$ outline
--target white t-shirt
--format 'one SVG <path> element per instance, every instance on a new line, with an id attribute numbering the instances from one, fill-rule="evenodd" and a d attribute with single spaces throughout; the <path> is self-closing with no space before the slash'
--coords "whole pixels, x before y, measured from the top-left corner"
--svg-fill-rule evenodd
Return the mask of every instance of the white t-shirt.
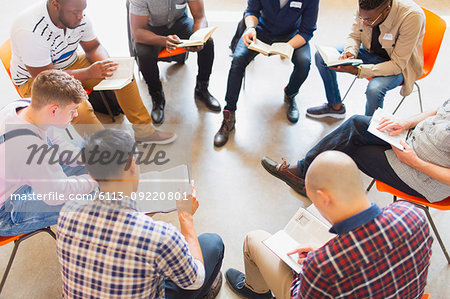
<path id="1" fill-rule="evenodd" d="M 31 76 L 25 66 L 36 67 L 42 67 L 53 63 L 54 68 L 59 69 L 65 69 L 74 63 L 77 59 L 77 54 L 76 50 L 80 41 L 90 41 L 96 38 L 92 25 L 88 18 L 84 15 L 80 25 L 73 29 L 66 28 L 66 31 L 55 26 L 49 16 L 47 8 L 47 1 L 39 0 L 42 2 L 25 11 L 15 20 L 12 26 L 11 31 L 12 56 L 11 63 L 11 75 L 14 83 L 18 86 L 24 84 Z"/>

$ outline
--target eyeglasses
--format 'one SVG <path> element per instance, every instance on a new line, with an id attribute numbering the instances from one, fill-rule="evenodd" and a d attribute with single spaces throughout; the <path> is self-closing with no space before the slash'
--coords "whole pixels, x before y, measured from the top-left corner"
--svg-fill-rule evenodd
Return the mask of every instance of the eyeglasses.
<path id="1" fill-rule="evenodd" d="M 390 3 L 387 7 L 382 10 L 380 14 L 376 17 L 374 21 L 370 22 L 370 20 L 362 18 L 359 14 L 359 9 L 358 12 L 358 18 L 364 23 L 371 27 L 373 27 L 376 23 L 382 16 L 386 9 L 390 8 L 391 7 Z"/>

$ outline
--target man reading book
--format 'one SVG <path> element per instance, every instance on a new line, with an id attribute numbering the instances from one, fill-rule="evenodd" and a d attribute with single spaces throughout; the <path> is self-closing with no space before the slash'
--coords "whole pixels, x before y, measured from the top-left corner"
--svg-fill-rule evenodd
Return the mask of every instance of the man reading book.
<path id="1" fill-rule="evenodd" d="M 189 0 L 173 1 L 143 0 L 128 0 L 130 13 L 130 28 L 140 69 L 147 84 L 152 98 L 152 118 L 155 123 L 162 123 L 164 119 L 165 97 L 159 77 L 159 69 L 157 64 L 159 52 L 165 48 L 169 52 L 176 49 L 181 39 L 187 39 L 198 30 L 208 26 L 205 14 L 203 0 L 187 1 Z M 198 67 L 197 81 L 195 89 L 195 99 L 201 101 L 211 110 L 217 112 L 221 110 L 219 102 L 208 92 L 208 87 L 214 59 L 214 43 L 210 37 L 203 46 L 185 47 L 189 51 L 198 53 L 197 61 Z M 188 6 L 193 18 L 187 17 L 187 8 Z"/>
<path id="2" fill-rule="evenodd" d="M 400 134 L 405 131 L 412 129 L 411 133 L 405 142 L 400 142 L 404 149 L 403 151 L 383 140 L 368 132 L 371 117 L 359 115 L 353 116 L 332 132 L 326 136 L 307 153 L 305 157 L 292 165 L 288 165 L 285 160 L 280 164 L 267 157 L 263 158 L 261 162 L 264 168 L 271 174 L 285 182 L 300 194 L 305 195 L 305 189 L 304 179 L 307 171 L 315 157 L 326 150 L 335 150 L 344 152 L 354 159 L 360 170 L 366 174 L 412 196 L 424 197 L 431 202 L 435 202 L 445 199 L 450 193 L 450 133 L 448 126 L 450 119 L 450 99 L 436 110 L 423 113 L 404 119 L 397 120 L 391 119 L 384 119 L 377 128 L 381 131 L 386 131 L 393 136 Z"/>
<path id="3" fill-rule="evenodd" d="M 359 3 L 352 29 L 347 39 L 345 48 L 339 48 L 343 59 L 354 58 L 360 59 L 364 62 L 360 66 L 346 65 L 335 67 L 327 67 L 319 53 L 315 55 L 316 64 L 323 81 L 328 102 L 320 106 L 308 108 L 306 115 L 315 118 L 329 117 L 338 118 L 345 118 L 346 109 L 341 99 L 336 76 L 336 72 L 343 72 L 352 74 L 360 78 L 372 78 L 368 84 L 366 92 L 366 102 L 365 115 L 372 116 L 377 107 L 383 107 L 383 103 L 386 92 L 393 89 L 403 83 L 400 93 L 404 96 L 409 95 L 412 91 L 415 80 L 421 76 L 423 64 L 422 44 L 425 28 L 425 16 L 423 11 L 413 0 L 359 0 Z"/>
<path id="4" fill-rule="evenodd" d="M 294 66 L 289 81 L 284 90 L 284 100 L 287 104 L 287 117 L 290 122 L 295 123 L 299 120 L 299 113 L 295 102 L 295 98 L 301 86 L 308 76 L 311 59 L 309 42 L 316 28 L 319 0 L 306 1 L 286 0 L 275 1 L 269 0 L 248 0 L 245 16 L 245 22 L 246 28 L 235 49 L 228 77 L 227 89 L 225 99 L 227 103 L 223 112 L 223 121 L 221 126 L 214 138 L 214 145 L 219 147 L 225 145 L 231 132 L 235 126 L 235 112 L 245 70 L 247 66 L 259 52 L 253 51 L 248 48 L 250 44 L 258 39 L 267 44 L 272 44 L 276 42 L 286 42 L 294 49 L 291 61 Z"/>
<path id="5" fill-rule="evenodd" d="M 302 267 L 301 273 L 295 276 L 291 269 L 261 242 L 271 235 L 261 230 L 250 232 L 246 237 L 244 243 L 244 254 L 245 274 L 235 269 L 226 270 L 226 279 L 234 291 L 248 298 L 272 298 L 271 292 L 278 298 L 387 298 L 391 297 L 408 298 L 421 298 L 425 287 L 431 253 L 432 238 L 426 218 L 413 204 L 402 202 L 396 202 L 382 209 L 375 204 L 368 201 L 357 166 L 350 157 L 341 152 L 327 151 L 317 156 L 310 166 L 306 175 L 306 191 L 319 213 L 333 225 L 329 231 L 338 235 L 319 248 L 303 247 L 289 253 Z"/>

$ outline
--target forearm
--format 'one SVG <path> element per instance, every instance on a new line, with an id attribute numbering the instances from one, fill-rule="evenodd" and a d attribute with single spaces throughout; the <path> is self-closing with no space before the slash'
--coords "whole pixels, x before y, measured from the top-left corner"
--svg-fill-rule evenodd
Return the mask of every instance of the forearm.
<path id="1" fill-rule="evenodd" d="M 247 28 L 251 27 L 256 28 L 256 27 L 258 24 L 258 18 L 252 15 L 250 15 L 245 18 L 245 24 Z"/>
<path id="2" fill-rule="evenodd" d="M 88 51 L 86 51 L 86 57 L 91 64 L 95 62 L 104 60 L 109 58 L 109 55 L 104 47 L 100 44 L 98 46 Z"/>
<path id="3" fill-rule="evenodd" d="M 287 42 L 295 49 L 299 48 L 306 44 L 306 39 L 305 41 L 304 37 L 299 34 L 297 34 Z"/>
<path id="4" fill-rule="evenodd" d="M 450 168 L 446 168 L 429 162 L 423 160 L 419 158 L 417 158 L 414 162 L 410 164 L 410 166 L 421 172 L 438 181 L 444 184 L 449 185 L 450 185 Z"/>
<path id="5" fill-rule="evenodd" d="M 94 79 L 89 75 L 89 68 L 80 68 L 82 69 L 78 69 L 68 70 L 69 69 L 63 70 L 66 72 L 71 75 L 76 79 L 82 82 L 90 79 Z"/>
<path id="6" fill-rule="evenodd" d="M 133 34 L 133 38 L 136 42 L 149 45 L 154 45 L 164 47 L 166 46 L 166 36 L 161 36 L 156 34 L 149 30 L 142 28 L 137 28 Z"/>
<path id="7" fill-rule="evenodd" d="M 201 16 L 203 17 L 195 18 L 194 19 L 194 23 L 192 29 L 193 32 L 195 32 L 199 29 L 208 27 L 208 25 L 207 20 L 205 16 Z"/>
<path id="8" fill-rule="evenodd" d="M 426 111 L 411 117 L 406 120 L 407 124 L 407 128 L 405 129 L 411 129 L 418 125 L 417 124 L 421 122 L 427 118 L 431 116 L 432 116 L 436 115 L 437 111 L 436 110 L 432 110 L 430 111 Z"/>
<path id="9" fill-rule="evenodd" d="M 204 264 L 203 257 L 201 250 L 195 230 L 192 217 L 187 219 L 180 219 L 180 226 L 182 235 L 184 236 L 186 241 L 188 245 L 188 247 L 193 257 L 198 260 L 203 264 Z"/>

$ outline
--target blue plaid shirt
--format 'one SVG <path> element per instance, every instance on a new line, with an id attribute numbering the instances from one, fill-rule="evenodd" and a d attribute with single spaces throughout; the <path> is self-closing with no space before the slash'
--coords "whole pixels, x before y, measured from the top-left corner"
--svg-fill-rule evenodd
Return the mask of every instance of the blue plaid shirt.
<path id="1" fill-rule="evenodd" d="M 182 288 L 186 288 L 194 283 L 197 277 L 198 268 L 184 238 L 173 225 L 158 221 L 153 221 L 151 217 L 136 211 L 135 201 L 125 198 L 121 200 L 96 200 L 85 202 L 75 201 L 66 203 L 60 213 L 58 221 L 57 256 L 62 266 L 63 292 L 64 298 L 164 298 L 164 279 L 169 279 Z"/>

